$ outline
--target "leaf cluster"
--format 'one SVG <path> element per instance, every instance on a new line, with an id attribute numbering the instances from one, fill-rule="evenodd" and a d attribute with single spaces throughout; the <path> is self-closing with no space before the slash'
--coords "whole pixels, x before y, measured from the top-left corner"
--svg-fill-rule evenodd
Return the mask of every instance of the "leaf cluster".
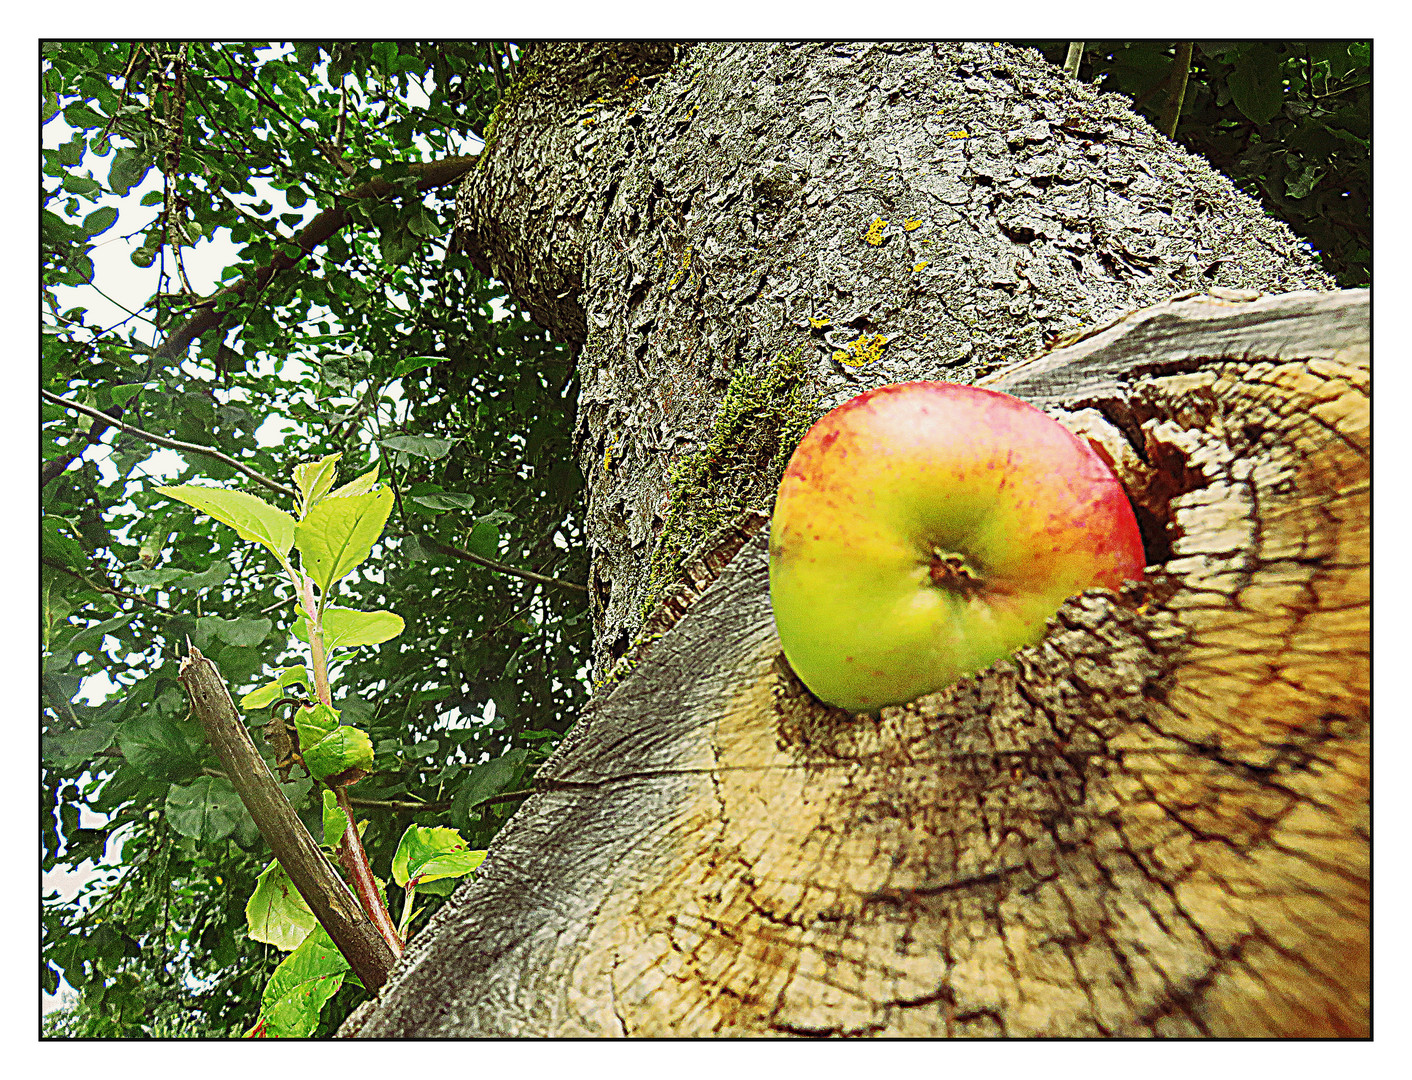
<path id="1" fill-rule="evenodd" d="M 417 192 L 410 164 L 469 152 L 514 66 L 504 42 L 319 43 L 67 42 L 44 45 L 44 269 L 41 386 L 106 412 L 144 431 L 213 448 L 294 489 L 294 466 L 340 453 L 349 476 L 377 467 L 393 498 L 387 529 L 330 597 L 340 610 L 403 613 L 407 627 L 398 638 L 336 658 L 337 710 L 369 738 L 373 771 L 350 790 L 378 876 L 390 880 L 397 841 L 410 825 L 458 827 L 471 849 L 483 849 L 515 804 L 485 799 L 525 786 L 582 702 L 589 627 L 583 593 L 498 572 L 454 554 L 458 550 L 571 584 L 585 581 L 579 475 L 570 452 L 576 387 L 570 357 L 450 244 L 451 188 Z M 41 568 L 42 869 L 90 868 L 91 878 L 72 895 L 44 898 L 41 985 L 52 993 L 66 983 L 79 997 L 62 1022 L 68 1035 L 239 1034 L 250 1029 L 280 952 L 248 935 L 244 907 L 270 857 L 188 712 L 174 662 L 188 639 L 216 664 L 238 698 L 302 661 L 294 597 L 275 555 L 158 490 L 197 476 L 255 494 L 259 489 L 217 460 L 174 454 L 48 402 L 42 408 L 44 466 Z M 349 222 L 291 267 L 222 300 L 222 328 L 167 356 L 158 348 L 202 300 L 183 276 L 194 249 L 214 235 L 238 245 L 224 282 L 253 282 L 313 214 L 345 206 Z M 148 300 L 116 326 L 97 321 L 92 265 L 105 241 L 125 245 L 153 280 Z M 306 780 L 286 788 L 316 836 L 322 811 Z M 358 999 L 351 987 L 336 993 L 315 1033 L 331 1031 Z M 344 193 L 374 178 L 391 178 L 392 195 L 348 205 Z M 269 715 L 249 708 L 252 727 Z"/>

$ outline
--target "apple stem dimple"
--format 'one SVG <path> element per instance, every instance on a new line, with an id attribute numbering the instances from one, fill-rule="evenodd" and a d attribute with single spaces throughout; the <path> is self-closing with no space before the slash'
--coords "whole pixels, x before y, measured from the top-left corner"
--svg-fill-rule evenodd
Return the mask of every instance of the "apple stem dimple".
<path id="1" fill-rule="evenodd" d="M 979 592 L 983 586 L 983 582 L 973 572 L 962 555 L 956 553 L 944 551 L 939 546 L 932 546 L 929 570 L 930 581 L 934 585 L 965 596 L 970 596 Z"/>

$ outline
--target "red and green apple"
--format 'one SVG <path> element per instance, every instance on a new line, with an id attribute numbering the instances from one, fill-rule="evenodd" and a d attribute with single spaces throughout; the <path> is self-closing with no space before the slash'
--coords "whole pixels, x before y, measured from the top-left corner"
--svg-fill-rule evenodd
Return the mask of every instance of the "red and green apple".
<path id="1" fill-rule="evenodd" d="M 943 382 L 910 382 L 870 390 L 827 414 L 808 431 L 791 458 L 780 487 L 771 526 L 769 560 L 770 591 L 777 629 L 787 659 L 809 691 L 825 702 L 859 712 L 907 701 L 944 687 L 1043 637 L 1046 622 L 1067 598 L 1093 586 L 1112 589 L 1143 576 L 1144 554 L 1137 522 L 1120 481 L 1091 447 L 1037 408 L 997 391 Z"/>

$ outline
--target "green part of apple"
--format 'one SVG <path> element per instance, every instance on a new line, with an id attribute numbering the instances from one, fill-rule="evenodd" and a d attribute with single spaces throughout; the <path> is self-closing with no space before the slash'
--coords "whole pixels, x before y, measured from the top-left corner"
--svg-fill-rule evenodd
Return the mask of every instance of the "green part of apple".
<path id="1" fill-rule="evenodd" d="M 937 382 L 914 382 L 881 387 L 854 398 L 817 421 L 799 444 L 781 482 L 771 526 L 769 572 L 774 618 L 786 657 L 803 683 L 822 701 L 858 712 L 913 700 L 983 668 L 1042 637 L 1046 622 L 1067 598 L 1093 586 L 1116 589 L 1125 581 L 1143 578 L 1144 554 L 1138 525 L 1122 485 L 1092 448 L 1041 411 L 1008 395 L 975 387 Z"/>

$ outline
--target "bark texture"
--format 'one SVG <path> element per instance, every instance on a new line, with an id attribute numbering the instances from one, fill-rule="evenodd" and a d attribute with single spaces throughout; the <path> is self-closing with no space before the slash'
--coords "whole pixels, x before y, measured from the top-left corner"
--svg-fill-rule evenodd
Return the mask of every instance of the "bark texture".
<path id="1" fill-rule="evenodd" d="M 366 1036 L 587 1035 L 1337 1036 L 1369 1032 L 1368 294 L 1304 294 L 1258 299 L 1226 291 L 1151 307 L 984 382 L 1042 406 L 1109 455 L 1140 509 L 1150 558 L 1149 580 L 1118 595 L 1094 590 L 1066 603 L 1040 643 L 962 683 L 871 719 L 818 705 L 782 661 L 770 618 L 764 535 L 756 535 L 670 631 L 633 654 L 633 669 L 596 699 L 480 869 L 414 942 L 375 1007 L 354 1015 L 347 1032 Z"/>
<path id="2" fill-rule="evenodd" d="M 506 282 L 540 323 L 577 349 L 582 390 L 577 426 L 580 463 L 588 480 L 596 677 L 603 678 L 643 632 L 645 618 L 683 578 L 690 559 L 712 550 L 748 510 L 768 511 L 792 443 L 819 414 L 870 387 L 920 377 L 966 382 L 1039 351 L 1046 340 L 1185 291 L 1216 286 L 1276 292 L 1333 286 L 1294 237 L 1206 165 L 1152 130 L 1122 99 L 1069 79 L 1033 52 L 982 43 L 755 44 L 557 43 L 527 49 L 524 76 L 501 107 L 488 150 L 461 192 L 458 225 L 477 264 Z"/>

